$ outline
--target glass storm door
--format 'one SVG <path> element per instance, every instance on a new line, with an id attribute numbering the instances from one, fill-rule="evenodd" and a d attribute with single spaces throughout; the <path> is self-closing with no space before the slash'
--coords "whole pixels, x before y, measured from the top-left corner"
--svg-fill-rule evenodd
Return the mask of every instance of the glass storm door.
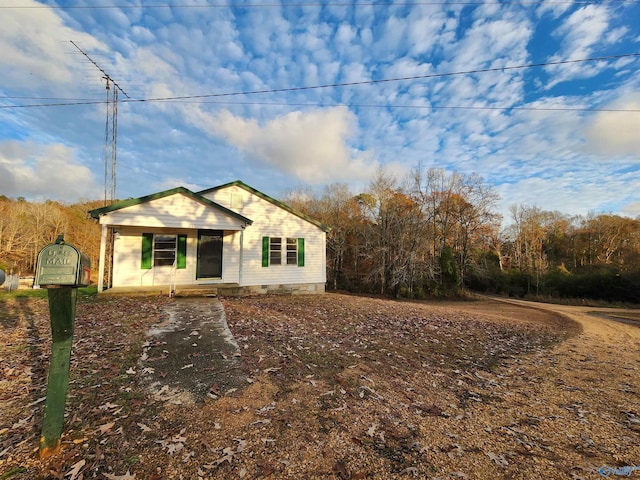
<path id="1" fill-rule="evenodd" d="M 223 231 L 201 230 L 198 233 L 198 248 L 197 271 L 197 278 L 222 278 L 222 261 Z"/>

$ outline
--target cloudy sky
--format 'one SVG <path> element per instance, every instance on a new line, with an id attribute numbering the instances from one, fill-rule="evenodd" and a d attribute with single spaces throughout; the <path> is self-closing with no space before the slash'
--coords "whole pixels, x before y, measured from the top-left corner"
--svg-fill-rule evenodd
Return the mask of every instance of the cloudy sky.
<path id="1" fill-rule="evenodd" d="M 334 182 L 348 183 L 357 194 L 380 168 L 400 178 L 417 165 L 480 175 L 500 192 L 502 212 L 515 203 L 572 214 L 610 212 L 636 217 L 640 212 L 640 1 L 525 1 L 298 2 L 206 0 L 4 0 L 0 6 L 0 194 L 37 200 L 101 199 L 104 195 L 105 80 L 80 49 L 121 86 L 118 105 L 117 166 L 117 198 L 137 197 L 182 185 L 195 191 L 238 179 L 276 197 L 299 185 L 315 188 Z"/>

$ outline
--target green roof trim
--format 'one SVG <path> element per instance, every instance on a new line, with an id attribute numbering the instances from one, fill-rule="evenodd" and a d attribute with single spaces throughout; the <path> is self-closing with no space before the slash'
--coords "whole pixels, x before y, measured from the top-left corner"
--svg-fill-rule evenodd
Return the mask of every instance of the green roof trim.
<path id="1" fill-rule="evenodd" d="M 202 195 L 233 186 L 237 186 L 277 206 L 302 219 L 316 226 L 325 232 L 329 232 L 332 229 L 304 213 L 297 210 L 278 200 L 251 187 L 240 180 L 236 180 L 225 184 L 197 192 L 197 195 Z"/>
<path id="2" fill-rule="evenodd" d="M 137 198 L 134 198 L 118 202 L 111 205 L 92 210 L 88 212 L 94 219 L 98 219 L 102 215 L 125 208 L 136 205 L 145 203 L 177 194 L 182 194 L 194 200 L 222 211 L 229 215 L 234 217 L 249 225 L 253 223 L 252 220 L 237 213 L 229 209 L 198 194 L 191 191 L 184 187 L 177 187 L 172 189 Z"/>

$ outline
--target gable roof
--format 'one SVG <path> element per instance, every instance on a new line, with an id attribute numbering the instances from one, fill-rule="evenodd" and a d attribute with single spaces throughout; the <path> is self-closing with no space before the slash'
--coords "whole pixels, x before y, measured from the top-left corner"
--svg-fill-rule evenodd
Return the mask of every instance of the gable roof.
<path id="1" fill-rule="evenodd" d="M 269 202 L 304 220 L 316 226 L 325 232 L 328 232 L 332 229 L 304 213 L 297 210 L 280 201 L 277 200 L 253 188 L 239 180 L 236 180 L 231 182 L 204 190 L 197 192 L 197 195 L 203 195 L 230 187 L 231 186 L 237 186 L 259 197 L 264 200 Z"/>
<path id="2" fill-rule="evenodd" d="M 177 194 L 182 194 L 194 200 L 216 209 L 220 210 L 250 225 L 253 221 L 225 207 L 183 187 L 178 187 L 142 197 L 125 200 L 114 204 L 89 211 L 89 213 L 93 218 L 97 219 L 102 215 L 125 208 L 159 199 Z"/>

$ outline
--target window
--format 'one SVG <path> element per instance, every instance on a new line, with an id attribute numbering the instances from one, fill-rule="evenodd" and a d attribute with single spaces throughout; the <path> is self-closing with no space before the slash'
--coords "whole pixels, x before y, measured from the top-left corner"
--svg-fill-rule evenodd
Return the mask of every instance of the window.
<path id="1" fill-rule="evenodd" d="M 283 238 L 279 237 L 265 237 L 262 238 L 262 266 L 267 267 L 271 265 L 282 265 L 284 255 L 284 265 L 296 265 L 302 268 L 305 264 L 304 255 L 304 238 L 293 238 L 289 237 L 284 239 L 284 247 L 283 244 Z"/>
<path id="2" fill-rule="evenodd" d="M 271 237 L 269 247 L 269 265 L 280 265 L 282 262 L 282 239 L 279 237 Z"/>
<path id="3" fill-rule="evenodd" d="M 286 241 L 287 242 L 286 249 L 286 261 L 287 265 L 297 265 L 298 261 L 297 253 L 298 239 L 294 238 L 287 238 Z"/>
<path id="4" fill-rule="evenodd" d="M 171 266 L 175 265 L 177 269 L 182 269 L 186 268 L 186 257 L 187 235 L 160 234 L 144 233 L 142 236 L 142 248 L 141 269 L 150 269 L 154 267 Z"/>
<path id="5" fill-rule="evenodd" d="M 157 234 L 154 236 L 153 259 L 153 266 L 172 266 L 176 258 L 177 239 L 176 235 L 161 235 Z"/>

